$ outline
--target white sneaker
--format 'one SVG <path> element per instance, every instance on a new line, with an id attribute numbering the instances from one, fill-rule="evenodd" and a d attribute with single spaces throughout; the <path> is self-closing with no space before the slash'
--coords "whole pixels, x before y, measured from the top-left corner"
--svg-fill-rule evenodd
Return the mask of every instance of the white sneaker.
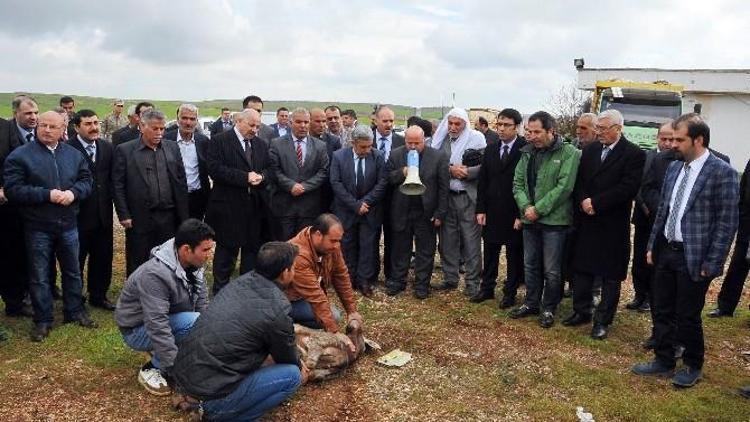
<path id="1" fill-rule="evenodd" d="M 162 376 L 159 370 L 155 368 L 151 368 L 147 369 L 142 369 L 139 371 L 138 380 L 141 385 L 151 394 L 159 396 L 165 396 L 171 394 L 171 389 L 166 381 Z"/>

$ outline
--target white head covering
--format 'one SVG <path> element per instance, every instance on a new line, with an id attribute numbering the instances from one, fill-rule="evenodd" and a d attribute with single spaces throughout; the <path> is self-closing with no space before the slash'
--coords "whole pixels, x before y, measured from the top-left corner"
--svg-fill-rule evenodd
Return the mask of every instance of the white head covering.
<path id="1" fill-rule="evenodd" d="M 458 117 L 465 121 L 466 125 L 464 129 L 459 135 L 458 139 L 454 141 L 451 147 L 451 151 L 450 164 L 462 164 L 463 153 L 467 149 L 476 149 L 481 150 L 486 147 L 486 141 L 484 135 L 479 131 L 472 129 L 467 112 L 463 109 L 459 108 L 452 108 L 440 123 L 432 138 L 431 146 L 436 149 L 440 149 L 443 143 L 448 138 L 448 117 Z"/>

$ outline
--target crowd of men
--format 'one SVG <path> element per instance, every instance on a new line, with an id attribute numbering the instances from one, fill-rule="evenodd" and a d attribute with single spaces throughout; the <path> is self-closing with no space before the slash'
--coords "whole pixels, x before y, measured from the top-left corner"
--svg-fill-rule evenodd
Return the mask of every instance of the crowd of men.
<path id="1" fill-rule="evenodd" d="M 394 131 L 395 112 L 385 105 L 376 108 L 371 126 L 358 125 L 355 112 L 332 105 L 323 109 L 277 109 L 275 125 L 261 123 L 263 102 L 258 96 L 246 96 L 238 113 L 225 109 L 205 137 L 198 125 L 199 108 L 189 103 L 178 106 L 175 125 L 167 128 L 167 115 L 142 101 L 123 114 L 124 101 L 114 101 L 112 113 L 101 120 L 93 110 L 76 110 L 72 97 L 62 97 L 59 109 L 40 114 L 35 99 L 20 94 L 12 102 L 13 118 L 0 127 L 0 224 L 4 273 L 1 292 L 7 316 L 33 317 L 32 341 L 44 341 L 52 328 L 58 264 L 61 277 L 64 320 L 95 329 L 84 303 L 114 312 L 125 342 L 133 349 L 151 351 L 153 358 L 140 369 L 139 380 L 153 394 L 168 393 L 174 384 L 203 402 L 205 412 L 226 413 L 230 395 L 246 405 L 239 414 L 263 414 L 268 397 L 252 397 L 252 383 L 286 379 L 279 402 L 304 382 L 306 368 L 293 356 L 293 322 L 336 333 L 342 314 L 328 298 L 329 286 L 338 294 L 349 321 L 359 320 L 354 291 L 372 298 L 382 269 L 385 293 L 395 297 L 406 290 L 409 266 L 414 266 L 413 295 L 422 301 L 434 290 L 457 290 L 463 273 L 463 294 L 475 304 L 494 298 L 501 250 L 505 246 L 506 272 L 499 305 L 513 318 L 537 316 L 541 328 L 554 326 L 566 281 L 571 285 L 574 312 L 561 320 L 564 326 L 591 324 L 591 338 L 604 341 L 611 331 L 631 256 L 631 222 L 635 226 L 632 270 L 635 298 L 626 308 L 652 312 L 653 330 L 645 346 L 654 350 L 655 360 L 632 367 L 636 375 L 670 375 L 675 386 L 690 387 L 701 378 L 704 352 L 701 313 L 710 281 L 720 275 L 736 233 L 735 251 L 713 317 L 730 316 L 737 305 L 749 268 L 750 197 L 746 170 L 740 183 L 726 156 L 710 149 L 710 129 L 698 114 L 688 114 L 661 126 L 655 151 L 643 151 L 623 136 L 623 116 L 616 110 L 580 116 L 572 145 L 558 135 L 555 117 L 541 110 L 524 119 L 516 109 L 503 109 L 492 123 L 481 117 L 473 127 L 466 110 L 454 108 L 438 123 L 412 116 L 402 137 Z M 125 233 L 126 282 L 116 307 L 107 296 L 112 277 L 113 209 Z M 276 343 L 246 344 L 243 333 L 271 325 Z M 210 338 L 236 339 L 236 352 L 254 356 L 253 360 L 221 355 Z M 203 269 L 213 247 L 213 293 L 216 299 L 209 304 Z M 418 167 L 419 195 L 400 188 L 405 181 L 414 182 L 410 167 Z M 273 373 L 253 382 L 269 353 L 275 362 Z M 263 315 L 243 315 L 241 306 L 256 301 Z M 437 251 L 444 279 L 431 285 Z M 519 285 L 527 286 L 523 302 L 517 305 Z M 195 384 L 202 379 L 215 380 L 209 386 Z M 239 279 L 232 280 L 239 256 Z M 88 297 L 83 296 L 84 268 Z M 674 372 L 679 357 L 684 367 Z M 205 371 L 188 369 L 199 363 Z"/>

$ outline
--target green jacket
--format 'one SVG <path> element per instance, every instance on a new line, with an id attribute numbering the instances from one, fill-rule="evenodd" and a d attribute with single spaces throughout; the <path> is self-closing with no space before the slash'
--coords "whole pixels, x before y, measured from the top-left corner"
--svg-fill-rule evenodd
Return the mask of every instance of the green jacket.
<path id="1" fill-rule="evenodd" d="M 540 217 L 537 222 L 542 224 L 556 226 L 567 226 L 572 224 L 573 218 L 572 194 L 574 187 L 581 154 L 579 150 L 569 144 L 565 144 L 558 136 L 547 153 L 540 158 L 543 160 L 537 174 L 533 200 L 528 185 L 528 169 L 534 149 L 533 145 L 529 143 L 521 149 L 522 156 L 515 170 L 513 185 L 513 194 L 521 214 L 521 219 L 524 224 L 532 224 L 524 216 L 525 210 L 530 206 L 535 206 L 537 212 Z"/>

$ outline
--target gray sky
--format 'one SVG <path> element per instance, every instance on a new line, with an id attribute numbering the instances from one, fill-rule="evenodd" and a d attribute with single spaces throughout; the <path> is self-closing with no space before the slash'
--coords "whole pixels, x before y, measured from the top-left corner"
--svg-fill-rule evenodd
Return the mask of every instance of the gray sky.
<path id="1" fill-rule="evenodd" d="M 241 98 L 251 92 L 269 100 L 309 100 L 395 103 L 415 106 L 448 104 L 454 91 L 457 106 L 515 107 L 526 113 L 543 107 L 560 86 L 575 82 L 574 57 L 584 57 L 589 67 L 750 68 L 749 33 L 750 3 L 743 1 L 483 1 L 347 1 L 246 1 L 236 0 L 132 1 L 58 1 L 4 0 L 0 17 L 0 51 L 5 52 L 0 74 L 0 91 L 25 91 L 113 97 L 198 100 L 220 98 Z"/>

